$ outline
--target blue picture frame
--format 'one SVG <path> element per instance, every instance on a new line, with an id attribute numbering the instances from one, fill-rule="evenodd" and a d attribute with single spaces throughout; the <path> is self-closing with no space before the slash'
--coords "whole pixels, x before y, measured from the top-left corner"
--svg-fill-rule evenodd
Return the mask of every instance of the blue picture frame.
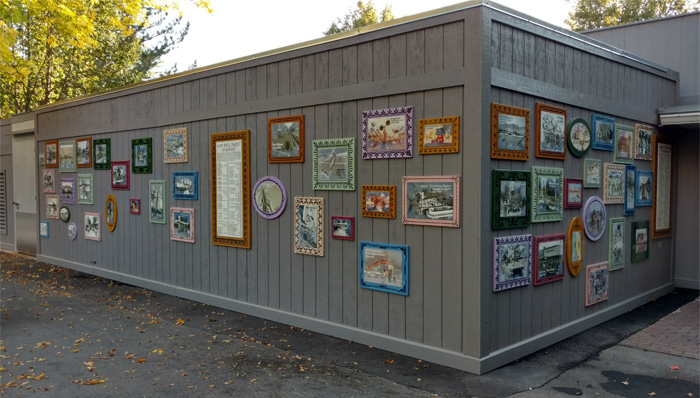
<path id="1" fill-rule="evenodd" d="M 624 208 L 623 215 L 630 216 L 635 214 L 636 183 L 636 166 L 632 165 L 625 165 L 625 187 Z"/>
<path id="2" fill-rule="evenodd" d="M 359 286 L 362 288 L 408 296 L 409 292 L 409 246 L 405 245 L 400 245 L 360 241 L 359 244 Z M 402 273 L 398 274 L 399 269 Z"/>
<path id="3" fill-rule="evenodd" d="M 49 222 L 47 221 L 40 221 L 39 228 L 40 236 L 43 238 L 49 238 L 50 234 L 49 233 Z"/>
<path id="4" fill-rule="evenodd" d="M 639 207 L 648 206 L 652 206 L 653 198 L 653 171 L 647 171 L 637 170 L 636 174 L 635 189 L 636 187 L 635 198 L 635 206 Z"/>
<path id="5" fill-rule="evenodd" d="M 198 172 L 195 171 L 191 172 L 173 172 L 173 199 L 194 200 L 198 200 Z"/>
<path id="6" fill-rule="evenodd" d="M 592 128 L 592 148 L 597 150 L 614 151 L 615 133 L 615 119 L 610 117 L 596 114 L 593 114 L 591 126 Z"/>

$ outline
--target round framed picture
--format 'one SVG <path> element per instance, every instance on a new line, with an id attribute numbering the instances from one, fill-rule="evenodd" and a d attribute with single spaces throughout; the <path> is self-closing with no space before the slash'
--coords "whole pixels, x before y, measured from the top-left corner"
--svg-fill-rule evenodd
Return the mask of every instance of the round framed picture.
<path id="1" fill-rule="evenodd" d="M 67 231 L 68 238 L 71 240 L 75 240 L 77 236 L 77 225 L 73 222 L 72 222 L 68 224 Z"/>
<path id="2" fill-rule="evenodd" d="M 271 176 L 267 176 L 260 179 L 255 185 L 252 192 L 254 207 L 260 216 L 267 219 L 273 219 L 279 217 L 283 212 L 285 208 L 287 200 L 287 195 L 285 187 L 279 179 Z"/>
<path id="3" fill-rule="evenodd" d="M 587 154 L 591 147 L 591 130 L 587 121 L 581 118 L 575 118 L 568 123 L 567 130 L 567 142 L 570 152 L 577 157 L 582 157 Z"/>
<path id="4" fill-rule="evenodd" d="M 71 213 L 69 208 L 65 206 L 62 206 L 60 209 L 59 214 L 60 221 L 67 222 L 70 220 Z"/>
<path id="5" fill-rule="evenodd" d="M 606 209 L 602 199 L 597 196 L 591 196 L 586 202 L 582 211 L 582 217 L 584 224 L 584 228 L 586 235 L 590 240 L 595 241 L 599 240 L 602 236 L 604 234 L 607 223 Z"/>

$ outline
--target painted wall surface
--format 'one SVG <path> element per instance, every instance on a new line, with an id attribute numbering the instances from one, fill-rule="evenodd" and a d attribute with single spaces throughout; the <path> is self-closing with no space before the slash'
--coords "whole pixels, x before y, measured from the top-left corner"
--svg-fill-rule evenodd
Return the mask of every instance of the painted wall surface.
<path id="1" fill-rule="evenodd" d="M 6 172 L 6 183 L 5 187 L 6 191 L 5 207 L 6 211 L 6 234 L 0 233 L 0 248 L 15 251 L 15 242 L 14 207 L 12 203 L 13 198 L 12 149 L 11 125 L 9 119 L 4 120 L 0 120 L 0 169 Z"/>
<path id="2" fill-rule="evenodd" d="M 700 289 L 700 231 L 698 227 L 700 220 L 700 162 L 699 158 L 700 148 L 700 137 L 698 129 L 676 129 L 673 135 L 676 140 L 676 145 L 678 157 L 678 181 L 676 194 L 677 212 L 678 216 L 674 235 L 676 263 L 674 278 L 677 286 L 694 289 Z"/>

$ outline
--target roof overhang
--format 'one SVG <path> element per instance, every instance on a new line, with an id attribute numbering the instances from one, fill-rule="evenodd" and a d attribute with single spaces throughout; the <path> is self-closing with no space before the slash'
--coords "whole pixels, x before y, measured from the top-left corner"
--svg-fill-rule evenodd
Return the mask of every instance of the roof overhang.
<path id="1" fill-rule="evenodd" d="M 659 115 L 659 123 L 660 127 L 669 126 L 696 127 L 696 128 L 700 126 L 700 104 L 688 105 L 660 108 L 658 111 Z"/>

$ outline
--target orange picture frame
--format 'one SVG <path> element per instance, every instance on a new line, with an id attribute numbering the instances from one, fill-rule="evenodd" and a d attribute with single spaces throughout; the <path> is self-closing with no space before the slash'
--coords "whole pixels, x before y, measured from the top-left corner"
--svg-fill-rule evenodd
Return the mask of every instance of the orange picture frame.
<path id="1" fill-rule="evenodd" d="M 535 156 L 539 158 L 547 158 L 552 159 L 565 160 L 567 140 L 566 136 L 567 130 L 567 114 L 566 109 L 541 103 L 536 103 L 536 125 Z"/>
<path id="2" fill-rule="evenodd" d="M 491 103 L 491 116 L 490 131 L 491 135 L 490 144 L 491 159 L 500 159 L 526 161 L 529 159 L 529 137 L 530 111 L 527 109 L 506 105 Z"/>
<path id="3" fill-rule="evenodd" d="M 361 212 L 363 217 L 382 218 L 392 219 L 396 218 L 396 186 L 390 185 L 363 185 L 361 191 L 361 202 L 362 210 Z"/>

